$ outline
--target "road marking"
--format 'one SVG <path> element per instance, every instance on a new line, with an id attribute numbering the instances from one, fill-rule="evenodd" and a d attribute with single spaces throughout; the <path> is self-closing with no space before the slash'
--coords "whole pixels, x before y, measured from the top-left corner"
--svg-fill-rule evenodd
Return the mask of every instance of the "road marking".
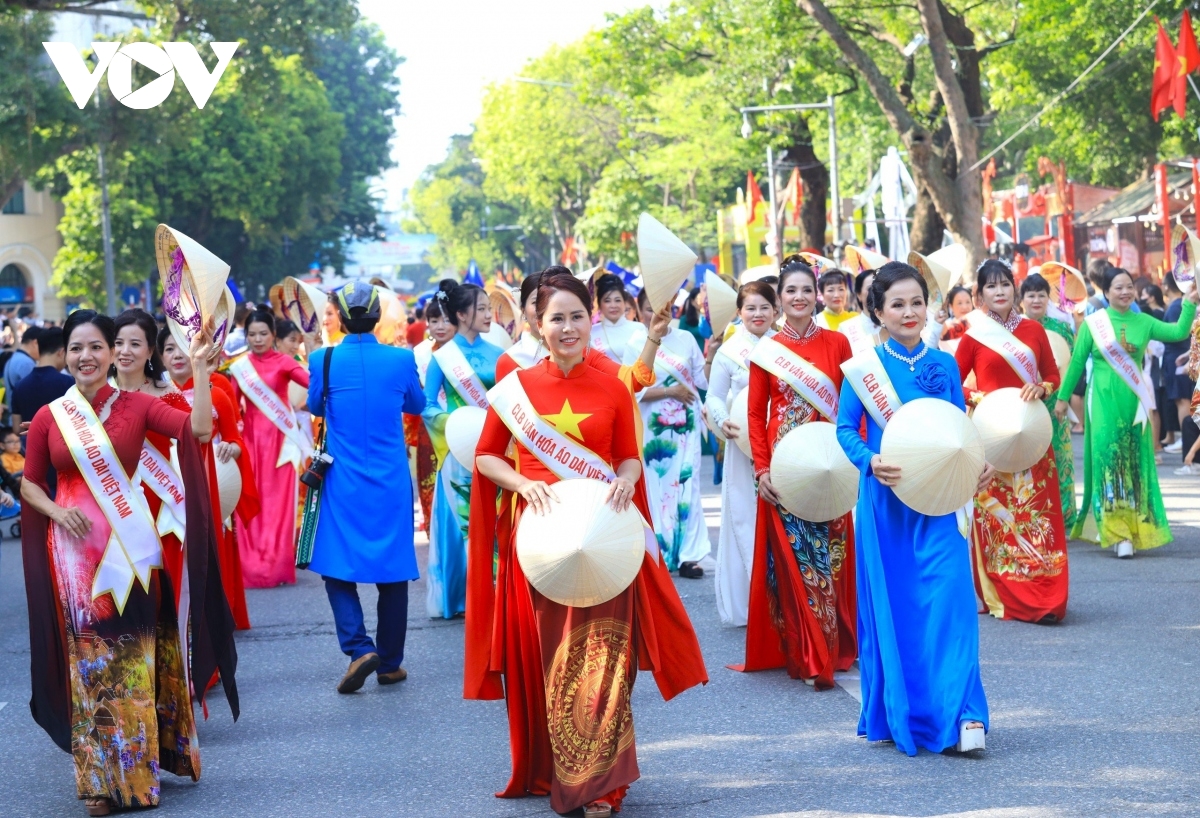
<path id="1" fill-rule="evenodd" d="M 7 704 L 7 702 L 0 702 L 0 711 L 2 711 Z"/>
<path id="2" fill-rule="evenodd" d="M 859 670 L 857 664 L 847 672 L 837 672 L 834 677 L 835 683 L 857 701 L 861 703 L 861 694 Z"/>

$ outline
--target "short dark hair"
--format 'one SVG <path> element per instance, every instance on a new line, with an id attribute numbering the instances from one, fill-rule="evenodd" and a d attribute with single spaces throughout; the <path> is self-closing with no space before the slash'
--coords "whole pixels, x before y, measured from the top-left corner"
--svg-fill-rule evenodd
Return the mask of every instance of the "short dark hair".
<path id="1" fill-rule="evenodd" d="M 1170 291 L 1180 293 L 1182 292 L 1174 276 L 1173 272 L 1167 272 L 1163 278 L 1162 285 L 1164 291 Z"/>
<path id="2" fill-rule="evenodd" d="M 1158 286 L 1152 283 L 1145 286 L 1142 291 L 1142 297 L 1148 300 L 1155 300 L 1160 303 L 1164 303 L 1164 297 L 1163 290 Z"/>
<path id="3" fill-rule="evenodd" d="M 63 348 L 63 336 L 61 332 L 52 330 L 43 330 L 38 337 L 39 356 L 49 355 L 57 352 Z"/>
<path id="4" fill-rule="evenodd" d="M 277 339 L 282 340 L 287 338 L 294 334 L 298 334 L 301 332 L 298 326 L 292 321 L 288 319 L 282 319 L 277 322 L 275 331 Z"/>
<path id="5" fill-rule="evenodd" d="M 774 308 L 778 308 L 778 296 L 771 284 L 762 280 L 755 280 L 742 285 L 739 289 L 737 294 L 736 307 L 739 311 L 742 308 L 745 298 L 749 296 L 756 295 L 765 299 Z"/>
<path id="6" fill-rule="evenodd" d="M 115 346 L 116 330 L 114 320 L 110 317 L 90 309 L 81 309 L 73 312 L 67 317 L 63 327 L 62 334 L 64 345 L 69 347 L 71 336 L 76 329 L 86 324 L 94 325 L 101 333 L 110 349 Z"/>
<path id="7" fill-rule="evenodd" d="M 844 287 L 847 282 L 847 273 L 839 269 L 830 270 L 820 275 L 817 282 L 817 288 L 819 292 L 823 293 L 828 286 L 837 283 L 841 283 Z"/>
<path id="8" fill-rule="evenodd" d="M 1112 267 L 1111 263 L 1106 259 L 1092 259 L 1087 263 L 1086 276 L 1087 280 L 1095 286 L 1102 287 L 1106 271 Z"/>
<path id="9" fill-rule="evenodd" d="M 1119 267 L 1111 266 L 1104 270 L 1101 286 L 1103 293 L 1107 294 L 1110 290 L 1117 278 L 1122 275 L 1128 276 L 1132 284 L 1133 276 L 1126 270 Z"/>
<path id="10" fill-rule="evenodd" d="M 43 329 L 35 325 L 28 326 L 22 335 L 21 340 L 22 345 L 34 342 L 39 342 L 40 337 L 43 333 Z"/>
<path id="11" fill-rule="evenodd" d="M 556 291 L 566 291 L 576 296 L 590 315 L 593 307 L 591 295 L 586 285 L 577 279 L 571 271 L 564 267 L 556 265 L 541 271 L 537 290 L 536 313 L 540 320 L 548 306 L 549 301 Z"/>
<path id="12" fill-rule="evenodd" d="M 414 313 L 416 320 L 423 320 L 424 316 L 424 312 L 423 307 L 417 306 Z"/>
<path id="13" fill-rule="evenodd" d="M 260 308 L 256 308 L 249 313 L 245 319 L 243 325 L 243 329 L 248 333 L 250 326 L 254 323 L 262 323 L 267 325 L 272 334 L 275 334 L 276 328 L 275 317 L 270 311 Z"/>
<path id="14" fill-rule="evenodd" d="M 929 294 L 928 285 L 919 271 L 915 267 L 902 262 L 892 261 L 885 264 L 875 271 L 875 277 L 871 285 L 868 298 L 868 312 L 873 323 L 877 326 L 882 326 L 881 322 L 876 314 L 877 310 L 882 310 L 882 306 L 886 298 L 886 293 L 896 284 L 909 279 L 914 280 L 919 284 L 924 298 L 928 301 Z"/>
<path id="15" fill-rule="evenodd" d="M 996 280 L 1004 280 L 1015 286 L 1014 274 L 1010 266 L 1004 262 L 997 259 L 986 259 L 976 271 L 976 295 L 981 293 L 986 285 Z"/>
<path id="16" fill-rule="evenodd" d="M 1028 293 L 1033 292 L 1043 292 L 1049 295 L 1051 291 L 1050 285 L 1046 279 L 1038 273 L 1030 273 L 1021 284 L 1019 296 L 1022 298 Z"/>
<path id="17" fill-rule="evenodd" d="M 364 307 L 355 307 L 351 309 L 351 317 L 347 318 L 339 314 L 339 319 L 342 327 L 348 334 L 357 335 L 372 333 L 381 318 L 377 315 L 371 316 L 366 315 L 368 309 Z"/>

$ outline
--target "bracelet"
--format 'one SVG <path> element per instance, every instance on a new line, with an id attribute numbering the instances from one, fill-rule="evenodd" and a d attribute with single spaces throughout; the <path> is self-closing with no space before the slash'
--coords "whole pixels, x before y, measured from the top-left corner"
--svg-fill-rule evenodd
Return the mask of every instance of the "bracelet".
<path id="1" fill-rule="evenodd" d="M 657 339 L 653 338 L 648 335 L 647 337 L 647 341 L 657 346 L 661 345 L 661 339 Z"/>

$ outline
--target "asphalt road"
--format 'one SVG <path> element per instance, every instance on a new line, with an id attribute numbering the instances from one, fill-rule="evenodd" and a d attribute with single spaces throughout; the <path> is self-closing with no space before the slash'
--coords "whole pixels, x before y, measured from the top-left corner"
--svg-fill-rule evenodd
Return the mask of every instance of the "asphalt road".
<path id="1" fill-rule="evenodd" d="M 1200 681 L 1200 479 L 1173 477 L 1169 465 L 1160 471 L 1177 542 L 1125 562 L 1082 542 L 1070 547 L 1071 599 L 1066 622 L 1045 626 L 980 619 L 982 671 L 991 710 L 988 750 L 979 758 L 924 753 L 910 759 L 887 744 L 870 744 L 854 736 L 858 713 L 853 678 L 834 690 L 818 692 L 777 672 L 738 674 L 724 668 L 743 659 L 743 631 L 719 625 L 711 580 L 676 580 L 702 644 L 712 682 L 664 704 L 648 674 L 638 679 L 634 708 L 641 779 L 630 789 L 624 816 L 974 816 L 978 818 L 1056 818 L 1060 816 L 1200 815 Z M 423 582 L 412 588 L 406 682 L 386 689 L 371 682 L 358 694 L 342 697 L 333 690 L 344 669 L 320 579 L 305 572 L 296 586 L 248 593 L 253 630 L 238 636 L 242 719 L 234 725 L 220 696 L 211 698 L 211 717 L 200 729 L 204 776 L 198 784 L 164 776 L 161 816 L 552 816 L 547 799 L 498 800 L 492 796 L 508 780 L 509 758 L 503 703 L 461 699 L 462 625 L 425 618 Z M 9 814 L 23 816 L 84 815 L 75 797 L 70 761 L 33 723 L 28 712 L 28 642 L 18 543 L 5 540 L 0 553 L 0 785 L 0 802 Z M 718 513 L 715 495 L 705 502 L 712 523 Z M 373 609 L 373 588 L 363 605 Z"/>

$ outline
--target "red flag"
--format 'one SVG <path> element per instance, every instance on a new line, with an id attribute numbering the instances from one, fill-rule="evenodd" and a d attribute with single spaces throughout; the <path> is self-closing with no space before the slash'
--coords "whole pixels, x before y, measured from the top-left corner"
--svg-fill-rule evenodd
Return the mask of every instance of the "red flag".
<path id="1" fill-rule="evenodd" d="M 1152 85 L 1151 110 L 1152 115 L 1157 121 L 1160 113 L 1173 105 L 1175 76 L 1178 63 L 1174 48 L 1160 22 L 1155 17 L 1158 28 Z"/>
<path id="2" fill-rule="evenodd" d="M 753 223 L 755 219 L 758 205 L 764 201 L 761 190 L 755 179 L 753 171 L 748 171 L 746 194 L 747 224 Z"/>
<path id="3" fill-rule="evenodd" d="M 1184 119 L 1186 108 L 1188 76 L 1200 66 L 1200 51 L 1193 30 L 1189 13 L 1185 10 L 1182 17 L 1180 34 L 1176 49 L 1177 66 L 1172 90 L 1175 112 Z"/>

